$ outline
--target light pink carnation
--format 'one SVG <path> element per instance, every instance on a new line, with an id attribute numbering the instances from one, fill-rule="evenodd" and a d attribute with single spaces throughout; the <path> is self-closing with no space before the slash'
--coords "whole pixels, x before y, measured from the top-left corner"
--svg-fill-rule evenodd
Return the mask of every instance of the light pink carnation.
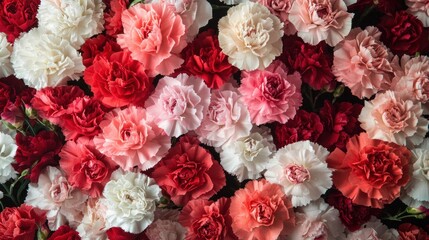
<path id="1" fill-rule="evenodd" d="M 126 10 L 122 14 L 122 21 L 124 29 L 124 34 L 118 34 L 117 42 L 122 48 L 130 51 L 132 58 L 142 63 L 148 72 L 148 75 L 152 77 L 158 74 L 166 75 L 170 74 L 184 62 L 180 55 L 181 50 L 186 46 L 185 35 L 185 27 L 180 16 L 174 12 L 173 8 L 165 4 L 157 3 L 151 3 L 149 4 L 137 4 Z"/>
<path id="2" fill-rule="evenodd" d="M 241 86 L 239 88 L 240 93 L 243 95 L 243 99 L 250 113 L 252 123 L 259 125 L 276 121 L 284 124 L 290 119 L 294 117 L 298 108 L 302 105 L 301 86 L 301 75 L 297 72 L 288 76 L 288 71 L 285 65 L 279 61 L 275 61 L 264 70 L 257 70 L 248 72 L 244 71 L 242 74 Z"/>
<path id="3" fill-rule="evenodd" d="M 136 166 L 142 170 L 146 170 L 154 166 L 164 155 L 170 147 L 170 139 L 163 130 L 159 128 L 151 118 L 147 114 L 145 109 L 139 107 L 131 106 L 123 110 L 115 109 L 105 115 L 105 119 L 100 124 L 100 128 L 102 129 L 102 133 L 95 137 L 93 141 L 97 149 L 102 153 L 109 157 L 124 170 L 131 170 Z"/>
<path id="4" fill-rule="evenodd" d="M 429 0 L 406 0 L 405 2 L 408 7 L 408 12 L 415 16 L 422 22 L 424 27 L 429 27 Z"/>
<path id="5" fill-rule="evenodd" d="M 375 27 L 370 26 L 363 30 L 359 28 L 353 29 L 343 42 L 339 43 L 334 50 L 334 57 L 332 71 L 339 81 L 343 83 L 351 89 L 352 94 L 360 98 L 366 97 L 368 98 L 379 91 L 389 89 L 393 75 L 393 69 L 390 63 L 394 57 L 388 49 L 380 40 L 381 32 Z"/>
<path id="6" fill-rule="evenodd" d="M 160 128 L 164 129 L 167 135 L 177 137 L 199 127 L 210 102 L 210 90 L 206 85 L 202 79 L 184 74 L 180 74 L 175 78 L 165 77 L 160 80 L 154 92 L 146 102 L 147 113 L 152 116 Z"/>
<path id="7" fill-rule="evenodd" d="M 284 24 L 284 33 L 287 35 L 294 35 L 297 31 L 293 24 L 289 22 L 289 13 L 294 0 L 253 0 L 255 1 L 262 5 L 266 6 L 270 11 L 273 15 L 277 16 Z"/>
<path id="8" fill-rule="evenodd" d="M 216 147 L 221 147 L 223 144 L 234 141 L 242 137 L 248 136 L 252 127 L 248 110 L 242 101 L 241 97 L 231 84 L 225 84 L 222 89 L 212 91 L 211 101 L 207 112 L 204 117 L 200 127 L 196 131 L 202 142 L 208 145 Z"/>
<path id="9" fill-rule="evenodd" d="M 347 12 L 347 7 L 343 0 L 295 0 L 290 11 L 289 17 L 289 21 L 294 25 L 298 32 L 298 36 L 302 38 L 307 43 L 315 45 L 324 40 L 325 40 L 328 45 L 334 46 L 344 39 L 344 37 L 348 35 L 351 29 L 352 22 L 351 21 L 354 14 Z"/>
<path id="10" fill-rule="evenodd" d="M 399 61 L 399 57 L 395 57 L 393 61 L 393 67 L 395 70 L 395 76 L 392 81 L 392 90 L 396 92 L 401 99 L 409 99 L 417 102 L 421 102 L 425 113 L 429 113 L 429 57 L 425 56 L 421 56 L 412 58 L 407 55 L 403 55 Z"/>
<path id="11" fill-rule="evenodd" d="M 412 148 L 422 142 L 428 130 L 428 121 L 422 115 L 423 110 L 420 103 L 415 103 L 410 100 L 402 100 L 393 91 L 387 91 L 384 93 L 380 93 L 371 101 L 366 101 L 364 106 L 358 119 L 361 123 L 361 127 L 365 130 L 370 138 L 383 140 L 406 146 Z"/>

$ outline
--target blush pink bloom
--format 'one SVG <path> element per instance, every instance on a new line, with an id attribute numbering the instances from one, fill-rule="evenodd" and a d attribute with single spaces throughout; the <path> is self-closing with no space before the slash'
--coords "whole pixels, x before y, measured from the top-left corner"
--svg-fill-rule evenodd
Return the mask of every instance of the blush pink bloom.
<path id="1" fill-rule="evenodd" d="M 393 142 L 397 144 L 413 148 L 422 142 L 428 130 L 428 125 L 429 121 L 422 115 L 423 111 L 420 103 L 416 103 L 410 100 L 403 100 L 397 96 L 398 95 L 391 91 L 387 91 L 384 93 L 379 93 L 372 101 L 366 101 L 358 119 L 361 123 L 361 128 L 365 130 L 370 138 Z"/>
<path id="2" fill-rule="evenodd" d="M 289 20 L 289 13 L 292 6 L 294 0 L 255 0 L 255 1 L 264 6 L 268 8 L 272 14 L 278 17 L 284 24 L 284 33 L 287 35 L 294 35 L 297 31 L 295 27 L 293 25 Z"/>
<path id="3" fill-rule="evenodd" d="M 416 17 L 422 22 L 424 27 L 429 27 L 429 0 L 406 0 L 405 2 L 408 7 L 407 11 Z"/>
<path id="4" fill-rule="evenodd" d="M 174 12 L 173 8 L 165 4 L 157 3 L 150 3 L 148 4 L 137 4 L 126 10 L 122 14 L 122 22 L 124 30 L 124 34 L 118 34 L 117 41 L 122 48 L 130 51 L 132 58 L 142 63 L 147 71 L 149 76 L 153 77 L 159 74 L 166 75 L 170 74 L 182 64 L 184 60 L 180 56 L 181 50 L 186 46 L 185 35 L 185 27 L 180 16 Z"/>
<path id="5" fill-rule="evenodd" d="M 184 74 L 179 74 L 176 78 L 166 77 L 162 78 L 157 85 L 155 91 L 146 102 L 145 104 L 148 114 L 152 116 L 160 128 L 164 129 L 167 135 L 177 137 L 199 127 L 203 118 L 207 111 L 210 100 L 210 90 L 206 85 L 202 79 Z"/>
<path id="6" fill-rule="evenodd" d="M 212 91 L 211 101 L 207 112 L 204 117 L 200 127 L 196 131 L 202 142 L 210 146 L 219 147 L 226 143 L 232 142 L 242 137 L 249 136 L 252 126 L 249 113 L 240 96 L 234 87 L 230 84 L 225 84 L 221 89 Z"/>
<path id="7" fill-rule="evenodd" d="M 289 15 L 289 21 L 296 27 L 299 36 L 307 43 L 315 45 L 324 40 L 325 40 L 328 45 L 334 46 L 344 39 L 344 37 L 348 35 L 351 29 L 352 22 L 351 21 L 354 14 L 347 12 L 347 7 L 343 0 L 295 0 L 291 8 Z"/>
<path id="8" fill-rule="evenodd" d="M 288 235 L 292 230 L 295 224 L 295 217 L 290 200 L 284 194 L 280 186 L 276 184 L 272 184 L 263 179 L 259 181 L 255 180 L 251 181 L 246 184 L 244 189 L 237 190 L 231 200 L 230 210 L 230 214 L 233 220 L 232 228 L 236 236 L 240 239 L 274 240 L 281 236 Z"/>
<path id="9" fill-rule="evenodd" d="M 130 170 L 136 167 L 142 170 L 146 170 L 154 166 L 167 152 L 170 147 L 170 139 L 163 130 L 159 128 L 147 114 L 145 109 L 139 107 L 131 106 L 123 110 L 115 109 L 105 115 L 104 120 L 100 123 L 101 133 L 93 139 L 96 148 L 102 153 L 109 157 L 124 170 Z"/>
<path id="10" fill-rule="evenodd" d="M 243 99 L 249 111 L 252 123 L 259 125 L 276 121 L 283 124 L 296 115 L 296 112 L 302 103 L 301 88 L 301 77 L 298 71 L 288 76 L 288 71 L 285 65 L 279 61 L 274 61 L 269 67 L 264 70 L 244 71 L 242 75 L 241 85 L 238 89 L 243 96 Z"/>
<path id="11" fill-rule="evenodd" d="M 393 56 L 386 46 L 380 40 L 381 32 L 375 27 L 370 26 L 363 30 L 359 28 L 353 29 L 344 41 L 335 46 L 334 53 L 334 57 L 332 70 L 338 81 L 343 83 L 351 89 L 352 94 L 360 98 L 364 97 L 369 98 L 379 91 L 389 89 L 393 75 L 393 70 L 391 63 Z"/>

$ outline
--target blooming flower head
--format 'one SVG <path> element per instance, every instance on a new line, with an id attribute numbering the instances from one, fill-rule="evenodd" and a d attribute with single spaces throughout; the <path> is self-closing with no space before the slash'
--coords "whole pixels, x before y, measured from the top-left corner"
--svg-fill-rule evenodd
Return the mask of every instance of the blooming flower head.
<path id="1" fill-rule="evenodd" d="M 203 119 L 200 127 L 196 131 L 202 142 L 208 145 L 216 147 L 221 147 L 223 144 L 234 141 L 241 137 L 248 136 L 252 127 L 249 112 L 243 102 L 241 97 L 236 90 L 231 84 L 225 84 L 221 89 L 212 91 L 212 93 L 208 110 Z"/>
<path id="2" fill-rule="evenodd" d="M 15 178 L 16 176 L 16 172 L 11 164 L 15 162 L 14 158 L 18 148 L 14 140 L 11 136 L 6 134 L 2 132 L 0 132 L 0 183 L 4 183 L 10 179 L 11 178 Z"/>
<path id="3" fill-rule="evenodd" d="M 0 32 L 0 78 L 6 77 L 14 73 L 12 66 L 10 62 L 10 56 L 12 52 L 12 45 L 8 42 L 7 37 L 5 33 Z"/>
<path id="4" fill-rule="evenodd" d="M 105 215 L 107 208 L 104 204 L 104 198 L 90 198 L 86 203 L 83 210 L 83 217 L 80 223 L 76 228 L 82 238 L 82 239 L 86 239 L 103 240 L 107 239 L 106 230 L 106 222 Z"/>
<path id="5" fill-rule="evenodd" d="M 391 63 L 393 56 L 386 46 L 380 40 L 381 32 L 375 27 L 370 26 L 363 30 L 359 28 L 353 29 L 344 41 L 335 46 L 334 54 L 334 58 L 332 70 L 337 79 L 351 89 L 352 94 L 360 98 L 364 97 L 369 98 L 374 94 L 382 90 L 387 90 L 390 86 L 393 76 L 393 70 Z"/>
<path id="6" fill-rule="evenodd" d="M 168 150 L 170 146 L 170 139 L 163 130 L 159 128 L 151 118 L 147 114 L 145 109 L 139 107 L 131 106 L 124 109 L 115 109 L 105 115 L 104 120 L 99 124 L 102 132 L 93 139 L 96 148 L 102 153 L 109 157 L 124 170 L 130 170 L 136 167 L 143 170 L 146 170 L 154 166 L 164 155 Z"/>
<path id="7" fill-rule="evenodd" d="M 343 0 L 295 0 L 289 13 L 289 21 L 296 27 L 299 36 L 307 43 L 314 45 L 318 44 L 321 41 L 325 40 L 328 45 L 334 46 L 346 37 L 348 35 L 351 29 L 351 22 L 353 14 L 347 12 L 347 6 Z"/>
<path id="8" fill-rule="evenodd" d="M 370 138 L 378 139 L 392 142 L 412 148 L 422 142 L 426 133 L 428 132 L 428 125 L 429 121 L 422 115 L 423 111 L 420 103 L 416 103 L 410 100 L 403 100 L 399 98 L 397 94 L 391 91 L 386 91 L 388 92 L 377 94 L 373 100 L 369 101 L 365 101 L 365 105 L 361 112 L 358 119 L 361 123 L 361 127 L 367 132 Z"/>
<path id="9" fill-rule="evenodd" d="M 292 204 L 294 207 L 307 205 L 310 201 L 318 199 L 323 194 L 332 186 L 332 179 L 331 181 L 332 170 L 327 167 L 326 159 L 329 154 L 326 148 L 309 141 L 299 141 L 285 146 L 276 152 L 267 170 L 264 175 L 267 181 L 281 185 L 285 193 L 291 200 Z"/>
<path id="10" fill-rule="evenodd" d="M 2 210 L 0 214 L 0 225 L 1 237 L 4 239 L 35 239 L 39 226 L 40 227 L 45 223 L 46 219 L 45 213 L 41 212 L 37 209 L 25 204 L 23 204 L 18 207 L 7 207 Z"/>
<path id="11" fill-rule="evenodd" d="M 250 113 L 252 123 L 259 125 L 276 121 L 282 123 L 284 123 L 295 116 L 297 109 L 302 105 L 301 86 L 301 77 L 298 72 L 288 75 L 286 66 L 281 61 L 275 61 L 264 70 L 256 70 L 249 72 L 244 71 L 242 74 L 241 85 L 239 88 L 240 93 L 243 95 L 243 99 Z"/>
<path id="12" fill-rule="evenodd" d="M 106 185 L 103 192 L 103 196 L 105 197 L 104 204 L 107 208 L 106 213 L 105 211 L 107 228 L 114 227 L 119 227 L 128 232 L 136 234 L 141 232 L 147 228 L 152 222 L 154 218 L 154 212 L 156 208 L 156 203 L 161 196 L 161 190 L 152 179 L 142 173 L 128 172 L 118 169 L 112 173 L 111 179 Z"/>
<path id="13" fill-rule="evenodd" d="M 83 44 L 85 40 L 99 33 L 103 30 L 103 26 L 104 22 L 103 13 L 105 6 L 102 0 L 41 0 L 37 16 L 39 23 L 39 27 L 43 29 L 43 31 L 48 32 L 70 41 L 71 45 L 77 49 Z"/>
<path id="14" fill-rule="evenodd" d="M 158 74 L 169 75 L 183 63 L 183 59 L 180 58 L 180 52 L 186 46 L 185 33 L 185 26 L 181 17 L 176 13 L 172 7 L 166 4 L 156 3 L 150 3 L 146 4 L 137 4 L 126 10 L 122 14 L 122 22 L 124 29 L 124 34 L 118 34 L 117 42 L 122 48 L 130 51 L 132 58 L 142 63 L 147 71 L 149 76 L 153 77 Z"/>
<path id="15" fill-rule="evenodd" d="M 186 229 L 180 224 L 176 221 L 157 219 L 145 230 L 145 233 L 146 237 L 150 240 L 164 240 L 181 239 L 185 239 L 186 231 Z"/>
<path id="16" fill-rule="evenodd" d="M 381 221 L 373 216 L 368 222 L 364 224 L 362 228 L 358 230 L 348 234 L 346 240 L 357 240 L 366 239 L 370 240 L 395 239 L 402 239 L 404 238 L 399 238 L 399 234 L 397 230 L 395 229 L 388 229 L 388 227 L 384 225 Z"/>
<path id="17" fill-rule="evenodd" d="M 231 199 L 230 211 L 230 215 L 233 219 L 232 228 L 236 236 L 240 239 L 255 239 L 259 240 L 270 239 L 276 239 L 280 236 L 288 235 L 295 225 L 295 217 L 292 206 L 289 199 L 283 194 L 281 186 L 267 182 L 265 179 L 260 180 L 254 180 L 247 183 L 244 189 L 239 189 Z"/>
<path id="18" fill-rule="evenodd" d="M 408 7 L 407 11 L 416 17 L 422 22 L 424 27 L 429 27 L 429 5 L 427 0 L 406 0 L 405 2 Z"/>
<path id="19" fill-rule="evenodd" d="M 371 139 L 365 132 L 350 138 L 346 146 L 347 151 L 345 152 L 337 148 L 328 156 L 327 161 L 329 167 L 334 169 L 333 176 L 333 182 L 335 187 L 345 196 L 351 199 L 353 203 L 376 208 L 382 208 L 385 204 L 389 204 L 399 197 L 401 188 L 407 184 L 410 178 L 409 165 L 411 153 L 407 148 L 394 143 Z"/>
<path id="20" fill-rule="evenodd" d="M 292 23 L 289 22 L 289 13 L 292 6 L 294 0 L 252 0 L 268 8 L 273 15 L 277 16 L 284 25 L 284 33 L 287 35 L 291 35 L 295 34 L 297 30 L 295 28 Z"/>
<path id="21" fill-rule="evenodd" d="M 262 172 L 267 168 L 270 158 L 273 153 L 275 148 L 272 137 L 268 128 L 262 127 L 254 127 L 249 135 L 244 137 L 239 138 L 235 141 L 223 145 L 220 154 L 221 164 L 225 171 L 236 176 L 240 182 L 248 179 L 256 179 L 260 177 Z"/>
<path id="22" fill-rule="evenodd" d="M 166 77 L 162 78 L 158 83 L 154 93 L 150 97 L 145 104 L 148 114 L 152 116 L 159 127 L 163 129 L 168 134 L 166 135 L 177 137 L 199 127 L 205 114 L 206 114 L 210 101 L 210 89 L 207 87 L 202 79 L 184 74 L 180 74 L 176 78 Z"/>
<path id="23" fill-rule="evenodd" d="M 263 69 L 269 66 L 274 59 L 282 53 L 282 43 L 281 38 L 283 35 L 283 24 L 276 16 L 272 15 L 266 7 L 260 4 L 248 1 L 240 4 L 229 9 L 227 15 L 220 19 L 218 24 L 219 32 L 219 43 L 222 50 L 228 57 L 229 62 L 241 70 L 245 70 L 249 71 L 257 69 Z"/>
<path id="24" fill-rule="evenodd" d="M 28 86 L 38 89 L 50 86 L 52 87 L 66 84 L 68 80 L 76 80 L 84 69 L 81 56 L 72 46 L 69 41 L 53 34 L 45 33 L 41 30 L 37 28 L 27 33 L 23 34 L 20 38 L 15 41 L 13 51 L 11 57 L 11 61 L 15 72 L 15 76 L 23 79 Z"/>

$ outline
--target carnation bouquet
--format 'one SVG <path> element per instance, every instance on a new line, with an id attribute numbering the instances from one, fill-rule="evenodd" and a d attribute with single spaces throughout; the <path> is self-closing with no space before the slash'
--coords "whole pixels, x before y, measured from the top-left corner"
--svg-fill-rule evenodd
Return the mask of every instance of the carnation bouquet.
<path id="1" fill-rule="evenodd" d="M 127 0 L 0 0 L 0 239 L 100 240 L 143 239 L 156 240 L 201 239 L 295 240 L 306 239 L 429 239 L 429 33 L 429 0 L 419 0 Z"/>

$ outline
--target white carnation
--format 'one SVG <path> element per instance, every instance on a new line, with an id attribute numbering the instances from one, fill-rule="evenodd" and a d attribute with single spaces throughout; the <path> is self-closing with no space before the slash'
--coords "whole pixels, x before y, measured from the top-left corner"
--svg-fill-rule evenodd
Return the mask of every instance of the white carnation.
<path id="1" fill-rule="evenodd" d="M 86 204 L 84 211 L 83 210 L 84 215 L 81 222 L 77 227 L 76 230 L 79 234 L 83 240 L 103 240 L 107 239 L 105 217 L 106 206 L 103 205 L 103 200 L 99 199 L 89 199 Z"/>
<path id="2" fill-rule="evenodd" d="M 265 178 L 272 183 L 276 183 L 282 186 L 286 195 L 290 197 L 294 207 L 303 206 L 307 205 L 310 201 L 318 199 L 323 194 L 332 186 L 332 170 L 328 168 L 326 161 L 329 151 L 325 148 L 313 142 L 308 141 L 301 141 L 290 144 L 278 150 L 275 154 L 265 174 Z"/>
<path id="3" fill-rule="evenodd" d="M 7 36 L 4 32 L 0 32 L 0 78 L 9 76 L 10 75 L 14 73 L 13 70 L 12 66 L 10 62 L 10 57 L 12 50 L 12 46 L 7 40 Z"/>
<path id="4" fill-rule="evenodd" d="M 24 80 L 25 84 L 38 90 L 45 87 L 52 87 L 66 84 L 69 79 L 77 80 L 85 68 L 82 63 L 82 59 L 79 53 L 70 44 L 67 40 L 51 34 L 44 33 L 39 29 L 36 28 L 24 34 L 14 42 L 14 46 L 11 58 L 16 77 Z"/>
<path id="5" fill-rule="evenodd" d="M 139 233 L 146 229 L 151 224 L 154 219 L 154 212 L 156 208 L 156 202 L 161 196 L 161 190 L 154 180 L 141 173 L 129 172 L 124 173 L 120 168 L 113 173 L 110 181 L 106 185 L 103 192 L 103 196 L 105 197 L 105 205 L 107 206 L 106 215 L 106 223 L 108 227 L 119 227 L 128 232 L 133 233 Z"/>
<path id="6" fill-rule="evenodd" d="M 235 141 L 224 144 L 220 152 L 221 164 L 226 171 L 231 174 L 236 175 L 239 181 L 242 181 L 246 179 L 256 179 L 260 177 L 262 172 L 267 168 L 268 162 L 275 149 L 272 137 L 268 128 L 264 127 L 256 127 L 251 130 L 250 135 L 240 138 Z"/>
<path id="7" fill-rule="evenodd" d="M 102 32 L 104 23 L 103 12 L 105 6 L 102 0 L 41 0 L 37 16 L 39 24 L 39 27 L 46 31 L 69 40 L 73 47 L 77 49 L 85 42 L 85 40 L 97 34 Z"/>
<path id="8" fill-rule="evenodd" d="M 370 240 L 375 239 L 375 240 L 382 239 L 399 239 L 399 234 L 397 230 L 395 229 L 390 229 L 386 226 L 378 219 L 373 216 L 368 222 L 363 225 L 361 229 L 358 230 L 348 234 L 346 240 L 357 240 L 366 239 Z"/>
<path id="9" fill-rule="evenodd" d="M 14 163 L 14 158 L 18 147 L 15 143 L 14 139 L 10 136 L 1 132 L 0 133 L 0 183 L 4 183 L 8 180 L 12 178 L 16 178 L 16 172 L 12 166 L 12 163 Z"/>

